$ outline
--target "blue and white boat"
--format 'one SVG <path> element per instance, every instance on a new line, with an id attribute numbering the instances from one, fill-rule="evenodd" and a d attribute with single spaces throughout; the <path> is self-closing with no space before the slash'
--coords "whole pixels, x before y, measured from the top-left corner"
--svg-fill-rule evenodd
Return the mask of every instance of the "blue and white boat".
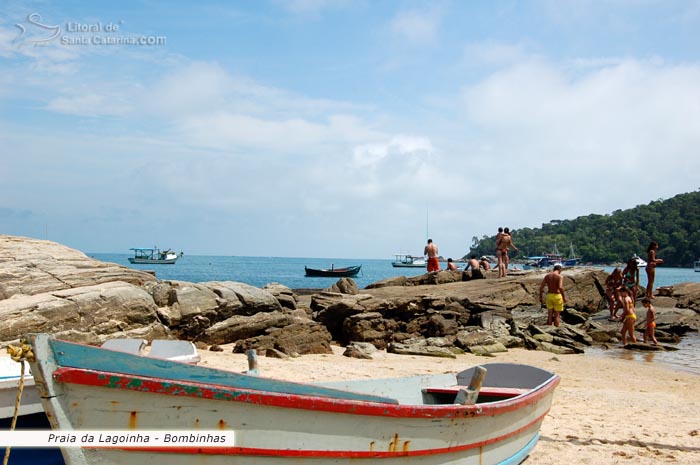
<path id="1" fill-rule="evenodd" d="M 304 384 L 130 354 L 57 340 L 43 333 L 29 337 L 36 359 L 31 364 L 44 407 L 55 431 L 118 431 L 142 436 L 163 429 L 188 435 L 194 431 L 227 433 L 228 440 L 194 447 L 185 444 L 174 447 L 125 443 L 62 448 L 66 465 L 142 464 L 157 465 L 299 465 L 304 464 L 325 465 L 448 465 L 515 465 L 524 461 L 539 439 L 539 429 L 550 408 L 559 376 L 537 367 L 504 363 L 488 364 L 453 373 L 394 378 Z"/>

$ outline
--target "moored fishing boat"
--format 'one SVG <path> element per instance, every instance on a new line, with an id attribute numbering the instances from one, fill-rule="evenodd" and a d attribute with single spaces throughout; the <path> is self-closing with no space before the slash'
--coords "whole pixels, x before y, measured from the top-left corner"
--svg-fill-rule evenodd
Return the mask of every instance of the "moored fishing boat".
<path id="1" fill-rule="evenodd" d="M 446 464 L 489 465 L 521 463 L 536 445 L 541 424 L 550 407 L 559 377 L 551 372 L 525 365 L 496 363 L 484 365 L 486 375 L 480 388 L 474 382 L 482 368 L 476 367 L 454 374 L 423 375 L 415 377 L 313 384 L 301 384 L 161 360 L 56 340 L 47 335 L 34 335 L 29 338 L 36 358 L 32 365 L 42 396 L 42 401 L 55 430 L 117 431 L 133 433 L 163 430 L 230 432 L 231 444 L 190 447 L 183 445 L 176 447 L 123 444 L 62 449 L 67 465 L 146 463 L 150 465 L 211 464 L 242 465 L 340 464 L 403 465 L 439 465 Z M 473 404 L 460 402 L 465 397 L 479 393 Z"/>
<path id="2" fill-rule="evenodd" d="M 156 247 L 151 248 L 130 248 L 134 253 L 134 257 L 129 257 L 128 261 L 133 264 L 175 264 L 179 256 L 174 252 L 169 249 L 164 251 L 162 251 Z"/>
<path id="3" fill-rule="evenodd" d="M 310 277 L 353 277 L 357 275 L 361 270 L 361 265 L 354 266 L 337 268 L 333 266 L 329 269 L 318 269 L 310 268 L 305 266 L 305 276 Z"/>
<path id="4" fill-rule="evenodd" d="M 406 254 L 395 254 L 395 258 L 392 262 L 392 267 L 422 268 L 426 268 L 427 264 L 423 256 L 417 256 Z"/>

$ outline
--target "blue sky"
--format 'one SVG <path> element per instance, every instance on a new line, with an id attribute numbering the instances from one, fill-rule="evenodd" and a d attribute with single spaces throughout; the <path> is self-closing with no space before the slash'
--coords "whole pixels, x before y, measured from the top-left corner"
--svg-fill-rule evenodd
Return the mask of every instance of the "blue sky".
<path id="1" fill-rule="evenodd" d="M 700 156 L 700 1 L 615 0 L 611 1 L 379 1 L 325 0 L 210 2 L 22 2 L 10 0 L 0 4 L 0 233 L 51 239 L 86 252 L 128 252 L 129 247 L 159 245 L 192 254 L 359 258 L 391 258 L 394 253 L 421 253 L 428 231 L 444 256 L 462 257 L 475 237 L 494 234 L 499 225 L 516 229 L 593 213 L 606 214 L 698 189 Z"/>

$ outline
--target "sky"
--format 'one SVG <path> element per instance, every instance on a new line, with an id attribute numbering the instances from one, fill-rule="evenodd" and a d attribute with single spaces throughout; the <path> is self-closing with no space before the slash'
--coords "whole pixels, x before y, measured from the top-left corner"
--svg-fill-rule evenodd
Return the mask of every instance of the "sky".
<path id="1" fill-rule="evenodd" d="M 429 235 L 446 258 L 466 255 L 474 237 L 493 236 L 498 227 L 536 228 L 550 221 L 623 210 L 700 188 L 700 0 L 614 0 L 448 1 L 330 0 L 50 2 L 4 0 L 0 5 L 0 233 L 52 240 L 86 252 L 128 253 L 130 247 L 158 246 L 200 255 L 353 258 L 393 258 L 394 253 L 421 253 Z"/>

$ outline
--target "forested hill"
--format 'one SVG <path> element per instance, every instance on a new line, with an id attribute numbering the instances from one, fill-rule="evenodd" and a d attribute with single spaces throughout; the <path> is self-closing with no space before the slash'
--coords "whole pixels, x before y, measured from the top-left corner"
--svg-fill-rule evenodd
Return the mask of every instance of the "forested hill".
<path id="1" fill-rule="evenodd" d="M 667 200 L 659 200 L 627 210 L 617 210 L 611 214 L 582 216 L 572 220 L 553 220 L 539 228 L 524 228 L 512 231 L 513 241 L 521 252 L 511 252 L 510 257 L 524 258 L 550 252 L 556 247 L 564 256 L 568 256 L 571 244 L 584 263 L 606 264 L 624 262 L 635 253 L 646 259 L 646 250 L 650 241 L 655 240 L 660 246 L 656 256 L 664 259 L 664 266 L 692 266 L 694 260 L 700 259 L 700 191 L 677 195 Z M 495 236 L 473 237 L 469 255 L 495 255 Z"/>

